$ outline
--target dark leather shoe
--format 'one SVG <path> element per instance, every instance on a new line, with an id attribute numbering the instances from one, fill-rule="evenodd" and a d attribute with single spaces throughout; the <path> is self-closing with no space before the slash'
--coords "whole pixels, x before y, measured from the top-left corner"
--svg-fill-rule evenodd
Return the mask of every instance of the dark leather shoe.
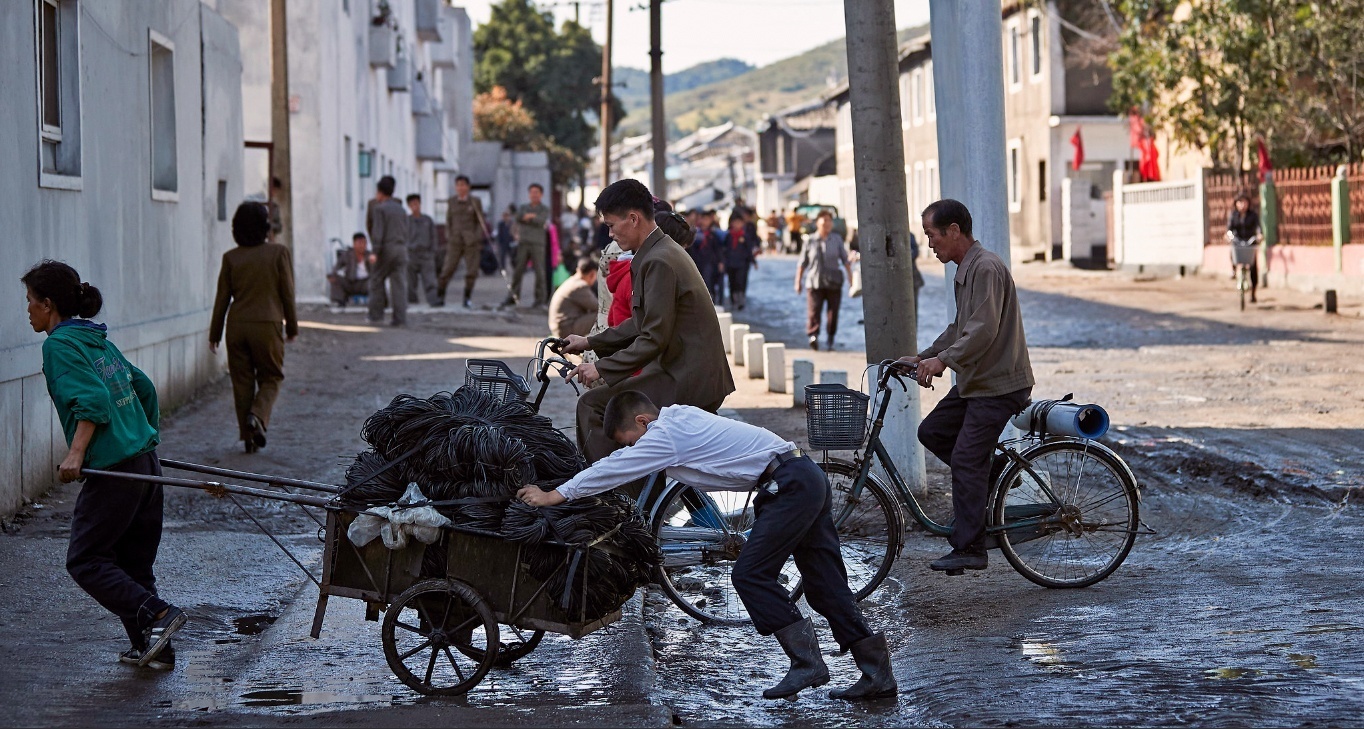
<path id="1" fill-rule="evenodd" d="M 813 624 L 808 617 L 777 631 L 774 635 L 791 661 L 791 665 L 785 677 L 775 686 L 763 691 L 763 697 L 767 699 L 779 699 L 795 696 L 799 691 L 824 685 L 829 682 L 829 673 L 821 655 L 820 648 Z"/>
<path id="2" fill-rule="evenodd" d="M 975 570 L 983 570 L 987 568 L 988 560 L 985 551 L 963 551 L 954 549 L 948 554 L 930 563 L 930 569 L 937 571 L 946 571 L 970 569 Z"/>
<path id="3" fill-rule="evenodd" d="M 258 449 L 266 446 L 266 430 L 259 418 L 252 413 L 249 417 L 249 426 L 251 430 L 251 443 Z"/>
<path id="4" fill-rule="evenodd" d="M 884 633 L 879 633 L 852 644 L 850 650 L 858 667 L 862 672 L 862 677 L 849 688 L 830 691 L 830 698 L 853 701 L 886 698 L 895 696 L 898 690 Z"/>

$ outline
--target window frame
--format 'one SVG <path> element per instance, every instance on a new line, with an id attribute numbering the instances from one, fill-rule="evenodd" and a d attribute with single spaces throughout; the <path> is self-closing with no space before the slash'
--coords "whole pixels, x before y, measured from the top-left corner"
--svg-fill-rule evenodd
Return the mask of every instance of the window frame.
<path id="1" fill-rule="evenodd" d="M 1045 66 L 1045 50 L 1042 43 L 1043 25 L 1041 13 L 1036 8 L 1028 10 L 1028 26 L 1029 44 L 1031 58 L 1029 78 L 1031 83 L 1041 83 Z"/>
<path id="2" fill-rule="evenodd" d="M 1024 164 L 1022 152 L 1022 138 L 1014 138 L 1007 141 L 1006 162 L 1006 175 L 1008 202 L 1010 213 L 1017 213 L 1022 211 L 1022 179 Z"/>
<path id="3" fill-rule="evenodd" d="M 60 84 L 61 78 L 61 13 L 60 0 L 38 0 L 37 5 L 36 31 L 39 86 L 38 91 L 38 112 L 40 135 L 44 141 L 58 143 L 62 142 L 62 113 L 63 109 Z M 49 7 L 52 13 L 54 29 L 52 41 L 54 46 L 52 62 L 56 66 L 53 70 L 57 86 L 55 96 L 57 123 L 55 127 L 48 123 L 47 114 L 48 83 L 49 79 L 46 36 L 46 18 Z"/>
<path id="4" fill-rule="evenodd" d="M 921 66 L 920 68 L 915 68 L 911 74 L 910 88 L 911 98 L 911 111 L 914 126 L 921 126 L 924 121 L 923 82 L 923 70 Z"/>
<path id="5" fill-rule="evenodd" d="M 148 130 L 150 134 L 148 151 L 150 192 L 153 200 L 163 202 L 179 202 L 178 116 L 175 112 L 175 44 L 171 39 L 149 27 L 148 32 L 147 74 L 148 90 Z M 175 189 L 158 187 L 156 179 L 156 140 L 165 130 L 159 131 L 156 126 L 155 68 L 156 46 L 160 46 L 170 54 L 170 85 L 171 91 L 173 162 L 175 181 Z"/>
<path id="6" fill-rule="evenodd" d="M 928 121 L 934 121 L 936 118 L 936 104 L 934 94 L 933 61 L 930 58 L 924 65 L 925 91 L 924 96 L 926 107 L 926 117 Z"/>
<path id="7" fill-rule="evenodd" d="M 82 115 L 80 66 L 80 9 L 73 0 L 33 0 L 34 15 L 33 26 L 35 73 L 35 117 L 38 188 L 78 191 L 83 190 L 81 130 Z M 44 15 L 49 7 L 54 18 L 55 72 L 59 127 L 46 124 L 47 81 L 51 78 L 46 72 L 44 33 Z"/>
<path id="8" fill-rule="evenodd" d="M 1021 90 L 1023 77 L 1022 64 L 1022 54 L 1021 39 L 1022 33 L 1017 16 L 1006 25 L 1005 39 L 1006 72 L 1008 76 L 1008 83 L 1011 93 Z"/>
<path id="9" fill-rule="evenodd" d="M 941 199 L 940 186 L 940 179 L 938 175 L 937 159 L 930 159 L 925 161 L 925 179 L 926 205 Z"/>

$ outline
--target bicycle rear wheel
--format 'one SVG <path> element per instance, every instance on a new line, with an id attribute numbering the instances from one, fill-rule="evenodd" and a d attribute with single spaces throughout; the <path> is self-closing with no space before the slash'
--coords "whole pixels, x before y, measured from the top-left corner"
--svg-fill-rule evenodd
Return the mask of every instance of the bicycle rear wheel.
<path id="1" fill-rule="evenodd" d="M 871 594 L 887 576 L 902 545 L 903 526 L 896 500 L 874 474 L 869 473 L 862 489 L 855 496 L 852 492 L 859 470 L 853 464 L 841 461 L 827 461 L 818 463 L 829 481 L 832 495 L 831 512 L 838 534 L 849 587 L 858 601 Z M 802 587 L 799 583 L 794 592 L 798 597 Z"/>
<path id="2" fill-rule="evenodd" d="M 1002 476 L 995 494 L 992 523 L 1007 526 L 999 535 L 999 545 L 1006 559 L 1020 574 L 1037 584 L 1051 588 L 1076 588 L 1089 586 L 1106 578 L 1123 562 L 1133 546 L 1139 524 L 1139 496 L 1130 472 L 1116 455 L 1099 445 L 1077 441 L 1059 441 L 1042 444 L 1023 453 L 1036 476 L 1013 462 Z"/>

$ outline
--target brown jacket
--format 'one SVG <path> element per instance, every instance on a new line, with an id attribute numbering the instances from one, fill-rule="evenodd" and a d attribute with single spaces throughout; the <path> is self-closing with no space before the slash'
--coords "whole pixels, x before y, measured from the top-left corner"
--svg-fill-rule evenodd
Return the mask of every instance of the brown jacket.
<path id="1" fill-rule="evenodd" d="M 298 332 L 298 322 L 295 305 L 294 286 L 291 256 L 287 248 L 279 244 L 266 243 L 256 246 L 240 246 L 228 251 L 223 255 L 215 302 L 211 319 L 210 342 L 222 342 L 225 320 L 232 322 L 285 322 L 286 336 L 295 336 Z"/>
<path id="2" fill-rule="evenodd" d="M 557 337 L 563 338 L 570 334 L 586 335 L 596 321 L 598 312 L 598 301 L 592 286 L 575 274 L 556 289 L 550 301 L 548 309 L 548 321 L 551 331 Z"/>
<path id="3" fill-rule="evenodd" d="M 918 354 L 922 358 L 936 357 L 958 374 L 957 386 L 963 398 L 999 396 L 1035 385 L 1028 355 L 1023 325 L 1014 282 L 1007 267 L 999 257 L 976 242 L 966 252 L 954 278 L 957 308 L 955 321 L 930 346 Z"/>
<path id="4" fill-rule="evenodd" d="M 637 251 L 631 263 L 632 287 L 632 315 L 630 319 L 589 338 L 589 348 L 603 358 L 596 363 L 599 374 L 608 385 L 615 386 L 642 368 L 641 376 L 661 371 L 674 379 L 681 404 L 719 403 L 736 388 L 725 355 L 717 316 L 705 282 L 687 252 L 657 227 Z"/>
<path id="5" fill-rule="evenodd" d="M 457 196 L 452 196 L 447 200 L 446 225 L 447 237 L 456 232 L 462 233 L 475 234 L 482 237 L 487 235 L 487 226 L 482 207 L 481 199 L 471 194 L 466 200 L 462 201 Z"/>

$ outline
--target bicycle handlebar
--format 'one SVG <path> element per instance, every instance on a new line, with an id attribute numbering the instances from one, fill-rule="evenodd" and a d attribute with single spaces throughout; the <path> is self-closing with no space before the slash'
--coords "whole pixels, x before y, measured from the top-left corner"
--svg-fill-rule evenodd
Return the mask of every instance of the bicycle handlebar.
<path id="1" fill-rule="evenodd" d="M 906 375 L 915 377 L 916 366 L 907 364 L 896 360 L 885 359 L 880 362 L 881 372 L 878 383 L 878 389 L 887 387 L 892 377 L 900 384 L 904 390 L 908 392 L 908 387 L 902 377 Z"/>

